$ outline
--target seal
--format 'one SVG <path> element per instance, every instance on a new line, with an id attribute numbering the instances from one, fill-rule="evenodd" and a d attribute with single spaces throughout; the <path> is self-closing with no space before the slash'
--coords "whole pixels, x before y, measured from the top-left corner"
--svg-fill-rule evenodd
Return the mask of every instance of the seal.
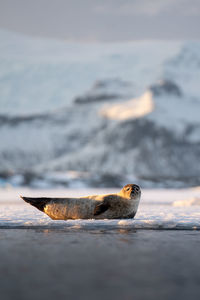
<path id="1" fill-rule="evenodd" d="M 97 195 L 93 195 L 84 197 L 76 198 L 48 198 L 44 197 L 40 198 L 35 198 L 20 196 L 24 201 L 30 204 L 46 214 L 53 220 L 83 219 L 113 219 L 130 218 L 134 218 L 138 207 L 141 195 L 141 190 L 139 186 L 135 184 L 126 184 L 119 193 L 115 194 Z"/>

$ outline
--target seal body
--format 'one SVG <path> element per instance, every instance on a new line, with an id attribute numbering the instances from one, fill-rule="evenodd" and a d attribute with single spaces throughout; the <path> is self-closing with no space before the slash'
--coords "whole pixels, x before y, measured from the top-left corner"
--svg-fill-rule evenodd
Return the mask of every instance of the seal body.
<path id="1" fill-rule="evenodd" d="M 129 218 L 133 218 L 136 214 L 140 199 L 141 195 L 141 191 L 139 186 L 135 184 L 128 184 L 117 194 L 97 195 L 93 195 L 84 197 L 76 198 L 40 198 L 20 197 L 25 201 L 29 203 L 45 213 L 53 220 L 83 219 L 112 219 Z"/>

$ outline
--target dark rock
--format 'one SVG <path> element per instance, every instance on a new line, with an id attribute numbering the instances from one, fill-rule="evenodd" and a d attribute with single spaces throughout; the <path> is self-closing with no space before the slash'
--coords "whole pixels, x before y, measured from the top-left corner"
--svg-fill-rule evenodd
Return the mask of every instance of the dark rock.
<path id="1" fill-rule="evenodd" d="M 77 104 L 84 104 L 97 102 L 101 102 L 105 101 L 112 100 L 119 98 L 119 95 L 115 94 L 106 94 L 92 95 L 88 95 L 90 94 L 80 97 L 75 98 L 74 102 Z"/>
<path id="2" fill-rule="evenodd" d="M 181 97 L 182 95 L 182 93 L 179 87 L 173 82 L 169 80 L 163 80 L 158 83 L 150 86 L 150 90 L 153 94 L 155 96 L 161 96 L 165 95 L 170 96 L 174 96 Z"/>

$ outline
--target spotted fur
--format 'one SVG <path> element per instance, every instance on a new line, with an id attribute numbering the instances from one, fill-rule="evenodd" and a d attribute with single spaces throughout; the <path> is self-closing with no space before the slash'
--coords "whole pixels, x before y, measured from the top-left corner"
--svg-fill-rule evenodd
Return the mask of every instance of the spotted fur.
<path id="1" fill-rule="evenodd" d="M 42 198 L 20 197 L 25 201 L 29 203 L 45 213 L 54 220 L 81 219 L 111 219 L 130 218 L 134 218 L 139 204 L 141 193 L 139 186 L 132 184 L 127 184 L 118 194 L 98 195 L 94 195 L 85 197 L 77 198 Z"/>

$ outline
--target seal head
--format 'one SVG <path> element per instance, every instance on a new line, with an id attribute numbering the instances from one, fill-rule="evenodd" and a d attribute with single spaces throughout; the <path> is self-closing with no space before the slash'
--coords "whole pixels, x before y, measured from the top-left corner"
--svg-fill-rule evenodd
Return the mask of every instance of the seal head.
<path id="1" fill-rule="evenodd" d="M 125 185 L 122 189 L 119 194 L 121 197 L 133 199 L 134 198 L 140 197 L 141 194 L 141 190 L 139 186 L 135 184 L 129 184 Z"/>

